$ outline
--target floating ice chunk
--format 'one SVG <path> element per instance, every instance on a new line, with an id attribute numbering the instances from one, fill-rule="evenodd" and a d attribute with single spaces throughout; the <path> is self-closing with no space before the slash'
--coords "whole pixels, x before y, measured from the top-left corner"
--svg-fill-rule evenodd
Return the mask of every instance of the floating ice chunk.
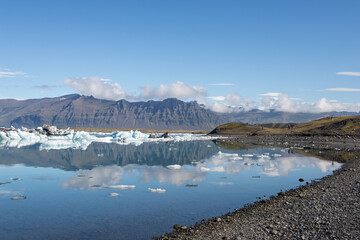
<path id="1" fill-rule="evenodd" d="M 231 185 L 234 183 L 232 182 L 211 182 L 212 184 L 221 185 Z"/>
<path id="2" fill-rule="evenodd" d="M 164 189 L 158 188 L 154 189 L 152 188 L 148 188 L 148 191 L 156 193 L 164 193 L 167 191 Z"/>
<path id="3" fill-rule="evenodd" d="M 109 196 L 113 197 L 117 197 L 121 195 L 117 193 L 109 193 Z"/>
<path id="4" fill-rule="evenodd" d="M 253 157 L 255 155 L 251 154 L 242 154 L 243 157 Z"/>
<path id="5" fill-rule="evenodd" d="M 281 157 L 283 155 L 281 154 L 273 154 L 274 157 Z"/>
<path id="6" fill-rule="evenodd" d="M 19 200 L 26 199 L 26 196 L 14 196 L 16 197 L 11 197 L 11 200 Z"/>
<path id="7" fill-rule="evenodd" d="M 15 181 L 22 181 L 22 179 L 20 178 L 10 178 L 10 180 Z"/>
<path id="8" fill-rule="evenodd" d="M 263 154 L 256 157 L 260 158 L 270 158 L 270 156 Z"/>
<path id="9" fill-rule="evenodd" d="M 200 171 L 203 172 L 208 172 L 212 170 L 209 168 L 204 167 L 200 167 Z"/>
<path id="10" fill-rule="evenodd" d="M 134 185 L 105 185 L 101 186 L 101 188 L 114 189 L 121 189 L 119 190 L 128 189 L 134 189 L 137 187 Z"/>
<path id="11" fill-rule="evenodd" d="M 174 170 L 179 169 L 181 169 L 181 165 L 176 164 L 174 165 L 168 165 L 167 168 L 170 169 Z"/>

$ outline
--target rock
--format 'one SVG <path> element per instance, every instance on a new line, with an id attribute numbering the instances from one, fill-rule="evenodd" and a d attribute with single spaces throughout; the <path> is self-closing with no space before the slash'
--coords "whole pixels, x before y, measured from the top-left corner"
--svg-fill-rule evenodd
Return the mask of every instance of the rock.
<path id="1" fill-rule="evenodd" d="M 182 231 L 183 230 L 186 230 L 188 228 L 185 226 L 181 226 Z"/>
<path id="2" fill-rule="evenodd" d="M 176 230 L 181 229 L 181 225 L 177 224 L 176 224 L 172 227 Z"/>
<path id="3" fill-rule="evenodd" d="M 164 138 L 168 138 L 169 137 L 169 133 L 167 132 L 166 132 L 159 137 Z"/>
<path id="4" fill-rule="evenodd" d="M 285 192 L 282 192 L 282 191 L 278 193 L 278 196 L 286 196 Z"/>
<path id="5" fill-rule="evenodd" d="M 299 182 L 304 182 L 305 181 L 302 177 L 301 179 L 300 177 Z"/>

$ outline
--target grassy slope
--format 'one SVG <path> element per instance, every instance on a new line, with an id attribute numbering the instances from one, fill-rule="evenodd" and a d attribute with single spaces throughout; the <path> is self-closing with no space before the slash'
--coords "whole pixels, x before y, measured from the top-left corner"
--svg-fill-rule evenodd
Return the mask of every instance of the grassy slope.
<path id="1" fill-rule="evenodd" d="M 338 134 L 360 134 L 360 116 L 348 116 L 346 117 L 337 117 L 333 118 L 329 117 L 316 120 L 304 123 L 294 124 L 275 124 L 277 123 L 269 124 L 259 124 L 253 125 L 241 123 L 230 123 L 221 125 L 214 129 L 211 133 L 216 134 L 327 134 L 331 135 Z M 293 126 L 289 130 L 288 125 Z"/>

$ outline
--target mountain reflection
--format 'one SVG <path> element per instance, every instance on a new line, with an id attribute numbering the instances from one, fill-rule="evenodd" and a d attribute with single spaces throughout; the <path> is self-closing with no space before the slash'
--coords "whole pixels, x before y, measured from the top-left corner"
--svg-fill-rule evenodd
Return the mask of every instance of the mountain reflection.
<path id="1" fill-rule="evenodd" d="M 136 174 L 139 181 L 148 182 L 155 179 L 158 183 L 168 183 L 176 185 L 182 185 L 186 183 L 200 182 L 206 180 L 210 172 L 220 172 L 231 175 L 237 175 L 244 171 L 249 171 L 253 168 L 259 168 L 258 174 L 263 174 L 269 176 L 287 176 L 290 171 L 307 168 L 317 168 L 324 172 L 336 169 L 342 164 L 321 160 L 316 158 L 284 153 L 282 154 L 274 153 L 256 154 L 252 156 L 248 156 L 235 153 L 224 153 L 220 151 L 210 157 L 197 162 L 194 162 L 190 165 L 184 165 L 175 167 L 153 166 L 133 164 L 122 166 L 113 165 L 109 166 L 99 166 L 89 170 L 81 170 L 74 176 L 61 184 L 64 188 L 89 189 L 96 185 L 116 184 L 120 183 L 125 174 Z"/>
<path id="2" fill-rule="evenodd" d="M 113 143 L 93 143 L 89 145 L 86 151 L 71 148 L 59 150 L 39 151 L 39 145 L 28 146 L 21 148 L 10 148 L 0 149 L 0 164 L 8 165 L 19 164 L 24 164 L 28 166 L 60 168 L 66 170 L 91 169 L 95 166 L 103 165 L 115 165 L 122 166 L 130 164 L 137 164 L 141 165 L 145 164 L 150 166 L 157 165 L 168 166 L 166 165 L 177 164 L 182 165 L 208 158 L 218 152 L 219 148 L 211 141 L 190 141 L 186 142 L 170 142 L 144 143 L 140 146 L 128 145 L 120 145 Z"/>

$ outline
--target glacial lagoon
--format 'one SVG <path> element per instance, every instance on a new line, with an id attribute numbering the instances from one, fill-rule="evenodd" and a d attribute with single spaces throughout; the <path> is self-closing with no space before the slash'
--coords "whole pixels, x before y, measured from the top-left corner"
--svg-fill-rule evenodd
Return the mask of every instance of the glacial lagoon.
<path id="1" fill-rule="evenodd" d="M 140 144 L 119 144 L 115 142 L 92 142 L 81 148 L 72 147 L 57 149 L 40 147 L 44 143 L 25 144 L 13 147 L 4 143 L 0 149 L 0 202 L 1 206 L 0 229 L 1 239 L 148 239 L 171 231 L 174 224 L 189 226 L 204 219 L 224 214 L 249 203 L 275 195 L 281 190 L 286 190 L 331 173 L 342 164 L 299 154 L 289 149 L 252 148 L 244 149 L 229 149 L 221 147 L 216 141 L 200 139 L 191 141 L 153 141 Z M 24 195 L 26 199 L 10 200 Z M 304 178 L 306 182 L 298 182 L 299 178 Z"/>

